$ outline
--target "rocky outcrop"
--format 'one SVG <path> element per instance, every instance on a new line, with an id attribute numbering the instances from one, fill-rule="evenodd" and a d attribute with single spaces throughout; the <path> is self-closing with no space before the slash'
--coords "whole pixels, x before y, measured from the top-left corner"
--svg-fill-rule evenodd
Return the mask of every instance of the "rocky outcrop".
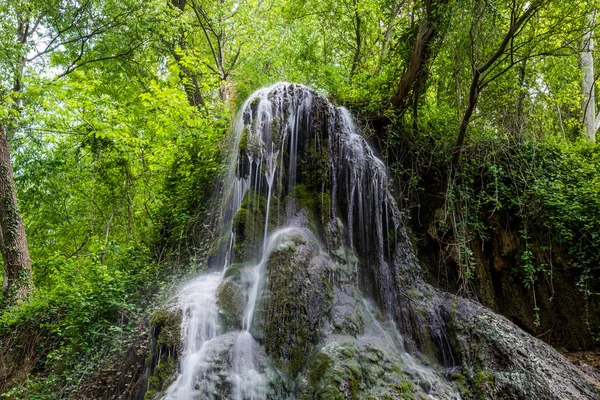
<path id="1" fill-rule="evenodd" d="M 262 310 L 258 313 L 262 318 L 262 341 L 268 354 L 279 361 L 293 375 L 297 374 L 319 338 L 319 329 L 331 306 L 331 290 L 329 281 L 331 260 L 321 254 L 318 244 L 310 232 L 305 230 L 296 230 L 284 236 L 270 256 L 266 266 L 266 286 L 262 299 Z"/>
<path id="2" fill-rule="evenodd" d="M 474 394 L 483 398 L 504 399 L 520 399 L 533 398 L 542 400 L 549 399 L 591 399 L 598 398 L 598 393 L 584 374 L 550 346 L 526 333 L 507 319 L 478 304 L 463 299 L 441 294 L 441 313 L 447 316 L 453 347 L 461 359 L 461 370 L 471 384 Z"/>
<path id="3" fill-rule="evenodd" d="M 225 330 L 229 330 L 240 329 L 245 299 L 245 289 L 234 276 L 229 276 L 222 281 L 217 290 L 217 304 L 221 318 L 222 325 Z"/>
<path id="4" fill-rule="evenodd" d="M 229 221 L 220 236 L 216 259 L 246 264 L 232 264 L 218 282 L 212 274 L 220 326 L 215 326 L 197 351 L 201 368 L 194 367 L 185 375 L 194 379 L 184 393 L 195 393 L 202 398 L 251 398 L 279 399 L 293 397 L 300 399 L 421 398 L 454 399 L 596 399 L 599 395 L 584 375 L 548 345 L 528 335 L 502 317 L 473 302 L 438 291 L 425 282 L 391 191 L 385 166 L 359 134 L 348 111 L 336 107 L 312 89 L 292 84 L 279 84 L 254 94 L 245 104 L 237 130 L 238 154 L 231 167 L 231 190 L 222 220 Z M 200 276 L 197 286 L 207 293 Z M 248 382 L 261 384 L 250 388 Z"/>
<path id="5" fill-rule="evenodd" d="M 177 370 L 177 363 L 182 351 L 181 328 L 182 317 L 180 309 L 173 305 L 156 310 L 153 314 L 150 321 L 151 329 L 151 343 L 146 363 L 147 388 L 144 397 L 145 400 L 156 399 L 160 399 L 162 394 L 175 379 Z"/>
<path id="6" fill-rule="evenodd" d="M 600 326 L 600 299 L 596 296 L 586 296 L 582 289 L 581 270 L 567 250 L 552 243 L 546 231 L 538 231 L 531 227 L 529 246 L 534 262 L 547 271 L 539 271 L 534 285 L 528 286 L 523 284 L 522 256 L 526 246 L 520 231 L 525 222 L 512 212 L 499 210 L 479 219 L 486 234 L 484 240 L 477 235 L 466 244 L 472 255 L 473 278 L 469 282 L 468 293 L 483 305 L 506 317 L 521 328 L 557 348 L 570 351 L 592 349 L 597 346 L 595 327 Z M 447 228 L 441 229 L 445 217 L 443 204 L 438 195 L 442 188 L 434 185 L 436 178 L 425 175 L 423 184 L 427 189 L 419 197 L 420 206 L 412 216 L 410 227 L 413 232 L 415 247 L 426 280 L 442 290 L 454 293 L 465 292 L 464 280 L 459 275 L 458 241 Z M 593 292 L 599 291 L 590 280 L 587 289 Z"/>

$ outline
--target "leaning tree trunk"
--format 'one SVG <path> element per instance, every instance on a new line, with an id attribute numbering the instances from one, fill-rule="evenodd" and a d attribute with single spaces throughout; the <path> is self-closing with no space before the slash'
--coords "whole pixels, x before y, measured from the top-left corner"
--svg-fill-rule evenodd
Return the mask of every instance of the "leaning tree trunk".
<path id="1" fill-rule="evenodd" d="M 32 270 L 24 226 L 18 208 L 8 141 L 3 126 L 0 125 L 0 228 L 2 232 L 3 242 L 2 252 L 5 263 L 5 285 L 3 285 L 3 293 L 9 303 L 25 298 L 33 287 Z"/>
<path id="2" fill-rule="evenodd" d="M 443 34 L 441 26 L 448 0 L 440 0 L 438 1 L 428 0 L 423 1 L 426 11 L 426 15 L 420 20 L 407 69 L 404 73 L 397 89 L 390 99 L 390 101 L 393 107 L 403 113 L 409 109 L 411 99 L 416 105 L 418 102 L 421 88 L 424 87 L 428 67 L 434 55 L 434 46 L 439 36 Z"/>

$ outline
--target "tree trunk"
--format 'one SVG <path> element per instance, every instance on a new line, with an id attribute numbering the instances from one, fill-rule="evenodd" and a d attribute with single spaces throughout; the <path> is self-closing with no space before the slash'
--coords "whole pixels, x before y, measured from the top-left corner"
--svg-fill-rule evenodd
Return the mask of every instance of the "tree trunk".
<path id="1" fill-rule="evenodd" d="M 386 56 L 388 51 L 388 46 L 390 41 L 392 37 L 393 32 L 396 25 L 396 20 L 401 8 L 403 2 L 399 1 L 395 1 L 392 6 L 390 21 L 386 29 L 382 43 L 380 57 L 380 64 L 378 68 L 378 72 L 381 72 L 382 63 Z"/>
<path id="2" fill-rule="evenodd" d="M 526 72 L 527 64 L 527 58 L 520 63 L 519 68 L 519 93 L 517 98 L 516 109 L 516 113 L 514 126 L 514 130 L 518 141 L 522 143 L 524 139 L 523 135 L 525 128 L 525 118 L 523 110 L 523 104 L 526 97 L 527 91 L 525 87 Z"/>
<path id="3" fill-rule="evenodd" d="M 513 21 L 508 31 L 494 53 L 480 66 L 475 66 L 475 60 L 472 60 L 473 66 L 473 74 L 470 87 L 469 96 L 469 102 L 463 115 L 456 143 L 452 151 L 452 163 L 453 167 L 457 168 L 465 140 L 468 126 L 478 101 L 482 89 L 492 81 L 502 74 L 497 74 L 489 79 L 488 73 L 498 66 L 498 61 L 504 53 L 510 42 L 519 34 L 521 27 L 529 21 L 532 17 L 546 2 L 546 0 L 539 0 L 530 4 L 528 9 L 518 18 Z"/>
<path id="4" fill-rule="evenodd" d="M 462 118 L 456 143 L 452 151 L 452 165 L 456 168 L 458 165 L 459 161 L 465 139 L 468 126 L 471 118 L 479 97 L 479 84 L 481 76 L 481 73 L 479 69 L 475 69 L 471 83 L 469 94 L 469 101 Z"/>
<path id="5" fill-rule="evenodd" d="M 449 0 L 425 0 L 426 15 L 423 19 L 419 21 L 419 25 L 412 50 L 407 70 L 403 75 L 396 91 L 392 96 L 390 100 L 393 107 L 403 113 L 409 108 L 411 97 L 414 102 L 418 102 L 419 94 L 425 80 L 428 66 L 434 55 L 434 44 L 440 32 L 440 26 L 444 13 L 444 8 L 447 4 Z"/>
<path id="6" fill-rule="evenodd" d="M 353 0 L 353 4 L 355 19 L 355 46 L 356 46 L 350 73 L 350 81 L 354 77 L 360 61 L 361 50 L 362 44 L 361 19 L 358 10 L 358 4 L 357 0 Z"/>
<path id="7" fill-rule="evenodd" d="M 205 107 L 205 102 L 200 91 L 198 80 L 196 74 L 192 73 L 189 69 L 184 66 L 181 59 L 181 55 L 174 51 L 173 54 L 175 60 L 180 70 L 179 76 L 181 80 L 188 99 L 188 103 L 192 106 L 198 108 Z M 178 9 L 183 13 L 187 3 L 187 0 L 171 0 L 172 6 Z M 186 48 L 183 36 L 183 32 L 180 32 L 179 46 L 183 52 Z"/>
<path id="8" fill-rule="evenodd" d="M 33 288 L 32 269 L 24 227 L 18 208 L 12 167 L 11 163 L 9 146 L 4 127 L 0 125 L 0 228 L 3 234 L 3 256 L 5 263 L 6 284 L 2 291 L 10 304 L 17 300 L 24 299 Z"/>
<path id="9" fill-rule="evenodd" d="M 181 61 L 181 56 L 175 53 L 174 54 L 174 58 L 178 65 L 180 69 L 179 75 L 188 99 L 188 103 L 192 106 L 197 108 L 201 108 L 205 107 L 205 102 L 202 95 L 200 91 L 198 80 L 196 75 L 191 72 L 185 67 Z M 183 42 L 180 47 L 183 51 L 185 48 Z"/>
<path id="10" fill-rule="evenodd" d="M 593 27 L 595 20 L 595 12 L 589 15 L 589 26 L 583 38 L 581 57 L 581 63 L 583 71 L 583 82 L 582 87 L 583 101 L 582 105 L 583 115 L 583 121 L 586 137 L 591 142 L 595 142 L 597 127 L 598 127 L 595 106 L 595 85 L 593 51 L 594 47 L 593 38 Z"/>
<path id="11" fill-rule="evenodd" d="M 2 233 L 0 228 L 0 252 L 2 253 L 3 263 L 4 267 L 8 264 L 5 256 L 6 252 L 4 246 L 4 241 Z M 6 269 L 4 269 L 3 279 L 2 286 L 2 292 L 4 293 L 6 290 L 8 286 L 8 277 Z"/>

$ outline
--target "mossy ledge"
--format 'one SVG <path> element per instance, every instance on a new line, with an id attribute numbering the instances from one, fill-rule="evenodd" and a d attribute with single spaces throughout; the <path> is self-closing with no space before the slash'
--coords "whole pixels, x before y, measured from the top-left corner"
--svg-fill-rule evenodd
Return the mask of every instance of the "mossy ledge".
<path id="1" fill-rule="evenodd" d="M 177 308 L 169 308 L 165 307 L 155 311 L 150 320 L 151 330 L 151 341 L 150 352 L 146 361 L 148 380 L 148 387 L 143 400 L 157 400 L 161 398 L 165 391 L 176 378 L 178 361 L 182 351 L 181 331 L 182 311 Z"/>

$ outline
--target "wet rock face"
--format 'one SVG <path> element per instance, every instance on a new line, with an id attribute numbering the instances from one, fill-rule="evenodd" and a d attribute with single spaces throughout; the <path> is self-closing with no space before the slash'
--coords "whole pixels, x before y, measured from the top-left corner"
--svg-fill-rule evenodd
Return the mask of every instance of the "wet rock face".
<path id="1" fill-rule="evenodd" d="M 585 298 L 578 287 L 579 273 L 577 268 L 570 268 L 569 255 L 561 254 L 561 249 L 553 248 L 551 254 L 534 252 L 534 257 L 550 257 L 546 263 L 553 265 L 552 279 L 545 282 L 539 282 L 532 288 L 523 286 L 523 275 L 514 272 L 521 263 L 521 257 L 525 244 L 519 232 L 522 221 L 507 212 L 498 212 L 485 221 L 485 229 L 490 235 L 485 241 L 477 238 L 468 243 L 473 255 L 475 274 L 471 287 L 475 296 L 483 305 L 504 316 L 532 335 L 541 339 L 555 347 L 575 351 L 598 346 L 589 327 L 600 326 L 600 299 L 592 297 Z M 411 228 L 420 238 L 417 247 L 420 261 L 427 279 L 438 288 L 454 293 L 459 292 L 458 257 L 455 247 L 439 246 L 440 241 L 452 241 L 443 230 L 440 223 L 446 216 L 439 200 L 430 194 L 420 202 L 424 206 L 418 210 L 418 217 L 411 220 Z M 530 241 L 531 248 L 540 249 L 547 245 L 546 238 Z M 439 192 L 440 188 L 435 186 L 429 192 Z M 581 318 L 572 318 L 576 315 L 585 315 Z M 433 185 L 432 181 L 423 183 Z M 448 261 L 440 263 L 442 259 Z"/>
<path id="2" fill-rule="evenodd" d="M 308 370 L 297 379 L 298 385 L 297 398 L 301 400 L 306 399 L 347 399 L 370 398 L 413 398 L 419 391 L 404 375 L 401 368 L 402 359 L 389 355 L 389 350 L 372 343 L 364 344 L 351 337 L 332 337 L 324 343 L 310 361 Z"/>
<path id="3" fill-rule="evenodd" d="M 335 290 L 332 309 L 330 309 L 329 318 L 335 333 L 356 336 L 363 331 L 363 322 L 360 315 L 359 296 L 355 288 L 351 285 L 344 285 L 340 288 Z"/>
<path id="4" fill-rule="evenodd" d="M 243 311 L 245 288 L 233 277 L 228 277 L 221 282 L 217 290 L 217 305 L 219 308 L 219 312 L 224 330 L 240 329 Z"/>
<path id="5" fill-rule="evenodd" d="M 256 333 L 269 355 L 291 365 L 290 372 L 302 377 L 298 393 L 317 395 L 318 390 L 332 398 L 349 398 L 374 386 L 368 385 L 357 391 L 352 382 L 356 379 L 364 383 L 364 371 L 360 372 L 360 351 L 346 359 L 322 351 L 333 336 L 342 342 L 365 335 L 365 328 L 360 309 L 360 292 L 375 299 L 385 318 L 392 318 L 403 335 L 403 343 L 409 351 L 447 381 L 455 390 L 438 389 L 438 398 L 456 398 L 456 393 L 462 393 L 462 398 L 499 398 L 530 399 L 595 398 L 594 390 L 580 373 L 552 349 L 485 308 L 437 291 L 423 281 L 420 268 L 388 186 L 387 170 L 357 131 L 348 112 L 333 106 L 323 97 L 308 88 L 291 84 L 281 84 L 256 96 L 243 113 L 245 126 L 237 166 L 237 177 L 247 182 L 246 205 L 261 200 L 253 205 L 261 222 L 253 221 L 246 226 L 257 225 L 264 229 L 264 214 L 270 214 L 269 224 L 274 226 L 299 225 L 310 230 L 328 253 L 328 257 L 317 256 L 317 247 L 305 234 L 288 238 L 269 258 L 262 308 L 263 331 Z M 347 385 L 345 389 L 335 393 L 315 381 L 310 383 L 311 370 L 334 367 L 340 370 L 330 377 Z M 249 229 L 238 225 L 236 235 L 245 234 Z M 313 389 L 303 392 L 302 381 Z M 300 213 L 300 224 L 294 219 Z"/>
<path id="6" fill-rule="evenodd" d="M 331 261 L 320 254 L 319 246 L 311 234 L 299 230 L 284 236 L 270 256 L 267 266 L 265 291 L 263 295 L 262 322 L 264 333 L 263 340 L 267 353 L 284 364 L 293 375 L 297 374 L 305 360 L 319 338 L 319 328 L 331 306 L 331 293 L 329 278 Z"/>
<path id="7" fill-rule="evenodd" d="M 450 323 L 455 347 L 463 355 L 463 369 L 477 387 L 477 380 L 486 377 L 489 384 L 479 388 L 485 398 L 504 399 L 595 399 L 599 395 L 586 379 L 582 372 L 565 359 L 553 349 L 541 341 L 527 334 L 511 322 L 482 306 L 463 299 L 444 295 L 443 307 L 451 317 Z"/>
<path id="8" fill-rule="evenodd" d="M 145 394 L 144 399 L 160 399 L 163 393 L 170 384 L 174 381 L 177 371 L 177 363 L 183 347 L 181 335 L 182 310 L 177 307 L 171 305 L 160 309 L 154 312 L 150 320 L 151 330 L 151 344 L 147 362 L 148 387 Z"/>
<path id="9" fill-rule="evenodd" d="M 223 219 L 231 222 L 223 232 L 219 246 L 225 254 L 214 257 L 230 265 L 222 277 L 208 276 L 186 285 L 191 290 L 199 287 L 206 298 L 201 307 L 211 306 L 211 319 L 199 314 L 197 318 L 211 330 L 201 344 L 194 335 L 201 368 L 191 365 L 192 388 L 186 387 L 184 393 L 196 393 L 198 398 L 232 398 L 242 400 L 253 398 L 344 399 L 407 399 L 424 398 L 447 399 L 595 399 L 597 394 L 580 372 L 549 347 L 480 305 L 436 291 L 424 281 L 395 202 L 389 190 L 386 168 L 359 134 L 348 111 L 336 107 L 313 90 L 294 84 L 280 84 L 258 92 L 246 103 L 238 130 L 239 151 L 231 169 L 231 191 Z M 257 397 L 249 394 L 249 383 L 260 383 Z M 207 286 L 216 293 L 207 297 Z M 191 291 L 183 294 L 192 300 Z"/>

